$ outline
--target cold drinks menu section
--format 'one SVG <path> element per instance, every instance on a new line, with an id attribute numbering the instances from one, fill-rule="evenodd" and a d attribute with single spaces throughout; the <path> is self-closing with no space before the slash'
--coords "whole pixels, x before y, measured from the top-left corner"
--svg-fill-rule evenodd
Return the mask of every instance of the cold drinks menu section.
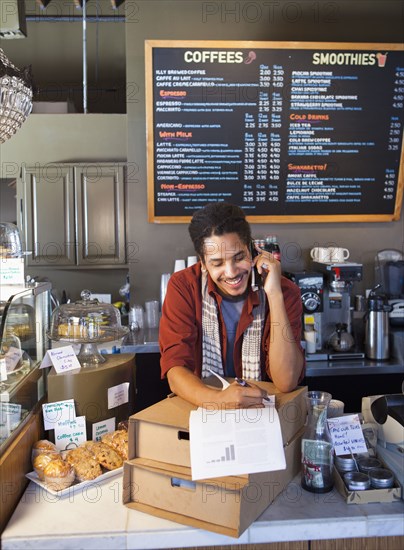
<path id="1" fill-rule="evenodd" d="M 187 221 L 194 211 L 212 201 L 227 201 L 240 205 L 253 221 L 385 221 L 399 218 L 403 187 L 403 163 L 401 157 L 404 116 L 404 51 L 399 45 L 340 44 L 336 45 L 313 44 L 288 46 L 275 43 L 224 43 L 194 43 L 172 47 L 155 42 L 147 42 L 146 49 L 148 99 L 148 126 L 152 133 L 149 137 L 148 162 L 149 221 Z"/>

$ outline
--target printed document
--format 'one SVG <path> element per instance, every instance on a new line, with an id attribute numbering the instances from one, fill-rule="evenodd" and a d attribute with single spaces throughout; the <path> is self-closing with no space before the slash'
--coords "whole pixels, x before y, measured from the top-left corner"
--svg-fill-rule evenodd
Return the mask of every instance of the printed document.
<path id="1" fill-rule="evenodd" d="M 261 408 L 235 409 L 211 409 L 200 408 L 190 413 L 190 445 L 192 480 L 286 469 L 286 463 L 282 440 L 281 428 L 278 414 L 274 406 Z"/>

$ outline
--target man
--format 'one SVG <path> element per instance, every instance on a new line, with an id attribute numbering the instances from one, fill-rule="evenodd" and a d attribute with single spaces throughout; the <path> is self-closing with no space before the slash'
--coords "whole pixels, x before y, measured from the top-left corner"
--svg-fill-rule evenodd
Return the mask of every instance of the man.
<path id="1" fill-rule="evenodd" d="M 211 370 L 222 376 L 261 381 L 268 376 L 280 391 L 287 392 L 294 389 L 303 376 L 304 358 L 300 344 L 302 307 L 299 288 L 281 274 L 281 266 L 271 253 L 254 248 L 250 227 L 241 208 L 223 202 L 210 204 L 195 213 L 189 226 L 189 232 L 200 261 L 191 267 L 175 273 L 170 278 L 163 307 L 160 329 L 161 371 L 167 378 L 172 391 L 197 406 L 213 402 L 226 407 L 240 407 L 259 406 L 266 394 L 262 389 L 250 382 L 245 386 L 235 382 L 223 391 L 205 385 L 200 379 L 211 375 Z M 263 280 L 261 289 L 252 284 L 255 279 Z"/>

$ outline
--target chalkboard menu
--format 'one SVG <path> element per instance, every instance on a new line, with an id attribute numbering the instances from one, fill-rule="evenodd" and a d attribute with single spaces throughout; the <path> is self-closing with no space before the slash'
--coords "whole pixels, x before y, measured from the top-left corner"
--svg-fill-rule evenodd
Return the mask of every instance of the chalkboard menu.
<path id="1" fill-rule="evenodd" d="M 149 221 L 164 223 L 188 222 L 194 211 L 211 202 L 226 201 L 242 206 L 250 222 L 275 223 L 361 221 L 392 221 L 400 218 L 404 182 L 403 141 L 404 107 L 404 46 L 396 44 L 265 42 L 146 41 L 146 78 L 148 201 Z"/>

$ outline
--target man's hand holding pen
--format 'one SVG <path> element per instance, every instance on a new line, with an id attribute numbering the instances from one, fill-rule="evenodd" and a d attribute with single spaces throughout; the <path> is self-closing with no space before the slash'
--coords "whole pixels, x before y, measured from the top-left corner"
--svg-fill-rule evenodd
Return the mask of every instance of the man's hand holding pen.
<path id="1" fill-rule="evenodd" d="M 234 382 L 228 386 L 225 390 L 220 391 L 220 402 L 227 408 L 261 408 L 264 406 L 263 402 L 267 397 L 267 392 L 257 386 L 236 378 Z"/>

